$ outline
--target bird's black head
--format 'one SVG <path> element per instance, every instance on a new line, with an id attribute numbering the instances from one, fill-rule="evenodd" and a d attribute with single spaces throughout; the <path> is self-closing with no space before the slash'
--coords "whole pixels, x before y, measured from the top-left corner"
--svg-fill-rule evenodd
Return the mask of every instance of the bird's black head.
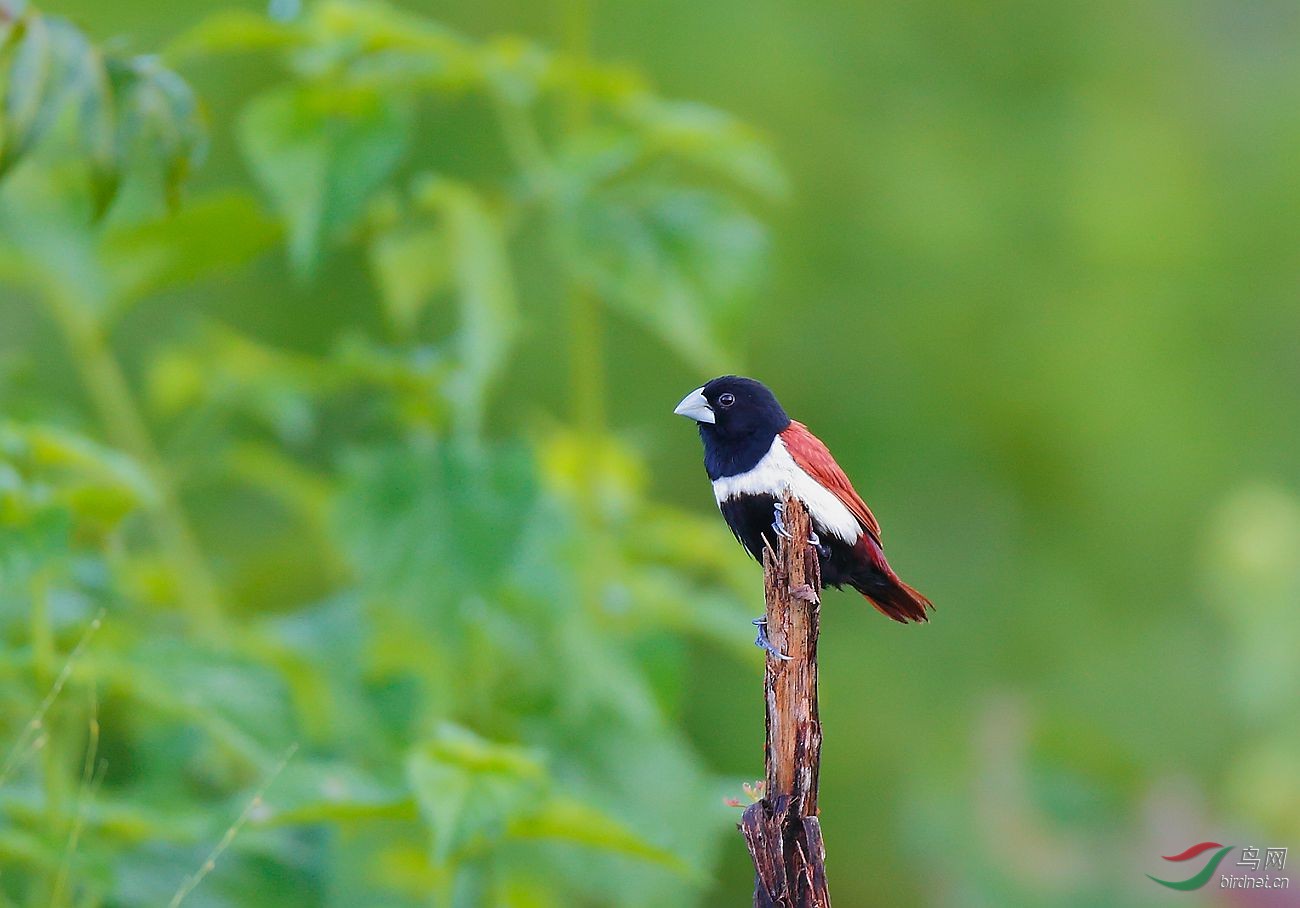
<path id="1" fill-rule="evenodd" d="M 745 472 L 756 464 L 769 449 L 775 436 L 790 424 L 790 419 L 770 390 L 757 380 L 729 375 L 716 378 L 683 399 L 674 412 L 697 421 L 704 445 L 706 469 L 712 479 Z"/>

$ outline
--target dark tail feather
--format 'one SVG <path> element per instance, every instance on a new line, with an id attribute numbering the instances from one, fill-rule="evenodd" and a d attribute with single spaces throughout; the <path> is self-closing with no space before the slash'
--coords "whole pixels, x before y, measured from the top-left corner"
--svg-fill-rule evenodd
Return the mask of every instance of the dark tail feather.
<path id="1" fill-rule="evenodd" d="M 900 579 L 889 566 L 879 542 L 864 532 L 856 548 L 865 556 L 865 562 L 849 583 L 867 598 L 879 612 L 900 623 L 916 622 L 921 623 L 928 621 L 927 610 L 933 610 L 933 604 L 923 595 Z"/>
<path id="2" fill-rule="evenodd" d="M 886 616 L 901 623 L 915 622 L 922 623 L 928 621 L 927 610 L 932 609 L 933 605 L 927 598 L 895 576 L 886 578 L 878 575 L 865 583 L 854 582 L 852 585 L 868 599 L 876 609 Z"/>

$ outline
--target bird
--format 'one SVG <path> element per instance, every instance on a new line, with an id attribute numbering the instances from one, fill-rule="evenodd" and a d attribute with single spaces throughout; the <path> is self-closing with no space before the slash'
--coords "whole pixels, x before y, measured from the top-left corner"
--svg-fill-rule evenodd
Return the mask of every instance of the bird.
<path id="1" fill-rule="evenodd" d="M 777 545 L 777 537 L 786 535 L 782 519 L 782 503 L 788 493 L 802 503 L 810 516 L 813 532 L 810 543 L 816 547 L 823 584 L 840 589 L 846 585 L 862 594 L 880 613 L 900 623 L 926 622 L 933 603 L 898 577 L 884 555 L 880 525 L 824 443 L 803 424 L 790 418 L 769 388 L 755 379 L 725 374 L 688 393 L 673 412 L 696 422 L 703 445 L 705 470 L 712 484 L 716 502 L 732 533 L 754 559 L 761 563 L 764 547 Z M 755 619 L 759 632 L 756 644 L 779 658 L 785 658 L 767 639 L 764 619 Z"/>

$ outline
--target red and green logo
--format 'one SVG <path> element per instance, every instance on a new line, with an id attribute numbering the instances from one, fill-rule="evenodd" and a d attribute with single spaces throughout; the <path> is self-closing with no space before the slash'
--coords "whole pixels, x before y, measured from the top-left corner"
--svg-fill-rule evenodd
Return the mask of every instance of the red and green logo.
<path id="1" fill-rule="evenodd" d="M 1199 872 L 1185 880 L 1177 881 L 1162 880 L 1148 874 L 1148 878 L 1161 885 L 1178 891 L 1189 891 L 1201 888 L 1209 881 L 1223 859 L 1234 846 L 1225 846 L 1212 842 L 1204 842 L 1192 846 L 1181 853 L 1171 856 L 1163 856 L 1164 860 L 1176 862 L 1189 861 L 1211 850 L 1218 849 Z"/>

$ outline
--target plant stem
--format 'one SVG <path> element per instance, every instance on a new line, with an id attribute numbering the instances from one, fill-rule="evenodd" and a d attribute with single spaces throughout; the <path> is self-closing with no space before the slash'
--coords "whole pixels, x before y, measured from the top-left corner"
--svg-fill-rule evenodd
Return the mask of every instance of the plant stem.
<path id="1" fill-rule="evenodd" d="M 50 582 L 47 572 L 41 571 L 32 581 L 31 639 L 33 672 L 36 690 L 47 691 L 55 681 L 55 644 L 50 612 Z M 53 717 L 47 712 L 36 740 L 45 742 L 40 747 L 46 814 L 51 826 L 57 825 L 63 810 L 64 781 L 59 764 L 57 743 L 58 739 L 52 729 Z"/>
<path id="2" fill-rule="evenodd" d="M 603 336 L 602 311 L 594 289 L 579 276 L 571 273 L 569 277 L 567 309 L 570 343 L 569 353 L 571 405 L 575 422 L 580 431 L 593 438 L 603 431 L 606 421 L 604 387 Z M 591 54 L 592 0 L 563 0 L 561 8 L 563 47 L 576 67 L 586 66 Z M 590 104 L 584 92 L 576 89 L 569 93 L 565 110 L 566 130 L 571 135 L 581 133 L 590 123 Z"/>
<path id="3" fill-rule="evenodd" d="M 587 65 L 591 56 L 592 10 L 592 0 L 562 0 L 560 13 L 562 38 L 561 45 L 575 66 L 581 68 Z M 572 132 L 580 131 L 589 123 L 590 109 L 587 96 L 578 90 L 570 93 L 566 107 L 567 127 Z"/>
<path id="4" fill-rule="evenodd" d="M 61 736 L 56 733 L 54 716 L 47 711 L 32 743 L 39 751 L 44 802 L 45 821 L 51 836 L 62 835 L 67 787 L 62 765 Z M 30 628 L 34 682 L 38 691 L 45 691 L 52 687 L 56 677 L 54 636 L 50 611 L 51 582 L 48 570 L 41 570 L 32 579 Z M 51 880 L 43 876 L 37 883 L 33 903 L 50 903 Z"/>
<path id="5" fill-rule="evenodd" d="M 605 413 L 602 311 L 595 290 L 576 272 L 571 259 L 573 252 L 555 235 L 572 232 L 572 225 L 564 222 L 573 217 L 571 201 L 558 192 L 560 182 L 537 129 L 519 101 L 494 92 L 492 98 L 508 153 L 525 181 L 529 202 L 537 202 L 559 226 L 551 231 L 553 255 L 565 275 L 566 293 L 565 305 L 569 339 L 568 360 L 571 417 L 578 430 L 592 439 L 603 432 L 606 422 Z M 584 66 L 590 57 L 591 0 L 562 0 L 559 9 L 559 30 L 563 47 L 575 66 Z M 591 121 L 588 97 L 579 89 L 570 90 L 563 109 L 564 130 L 571 135 L 583 131 Z"/>
<path id="6" fill-rule="evenodd" d="M 223 625 L 217 584 L 201 552 L 192 529 L 176 495 L 170 474 L 154 443 L 123 372 L 99 324 L 87 310 L 57 291 L 44 295 L 70 349 L 84 385 L 112 443 L 134 457 L 149 476 L 158 493 L 150 511 L 158 541 L 177 574 L 178 595 L 194 629 L 204 634 L 221 635 Z"/>
<path id="7" fill-rule="evenodd" d="M 570 381 L 574 421 L 583 433 L 593 438 L 601 433 L 605 424 L 605 410 L 603 388 L 604 378 L 601 313 L 595 294 L 581 282 L 576 281 L 569 287 L 568 316 L 570 339 Z"/>

